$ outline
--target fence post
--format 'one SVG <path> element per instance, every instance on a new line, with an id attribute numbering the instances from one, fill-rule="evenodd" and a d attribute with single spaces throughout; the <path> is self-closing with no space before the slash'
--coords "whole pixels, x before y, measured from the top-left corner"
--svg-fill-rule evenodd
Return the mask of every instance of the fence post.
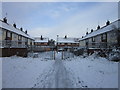
<path id="1" fill-rule="evenodd" d="M 54 51 L 54 61 L 55 59 L 55 49 Z"/>
<path id="2" fill-rule="evenodd" d="M 53 54 L 54 54 L 54 50 L 52 49 L 52 60 L 54 55 Z"/>
<path id="3" fill-rule="evenodd" d="M 62 51 L 62 61 L 63 59 L 63 49 Z"/>

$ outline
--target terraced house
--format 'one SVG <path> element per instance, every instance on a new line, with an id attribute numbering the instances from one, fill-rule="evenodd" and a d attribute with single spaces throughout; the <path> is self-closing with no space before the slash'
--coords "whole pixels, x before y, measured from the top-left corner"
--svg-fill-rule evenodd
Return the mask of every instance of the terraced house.
<path id="1" fill-rule="evenodd" d="M 79 42 L 80 47 L 86 48 L 90 51 L 88 52 L 93 52 L 94 50 L 107 49 L 112 49 L 114 47 L 118 47 L 119 49 L 120 45 L 120 19 L 117 20 L 111 23 L 109 22 L 111 21 L 107 21 L 105 26 L 101 27 L 98 25 L 97 29 L 95 30 L 92 29 L 90 33 L 87 32 L 86 35 L 87 36 L 85 36 L 80 39 L 80 44 Z"/>
<path id="2" fill-rule="evenodd" d="M 57 37 L 57 46 L 58 50 L 64 50 L 62 49 L 66 50 L 70 50 L 75 49 L 79 47 L 79 38 L 75 38 L 67 37 L 67 35 L 64 37 Z"/>
<path id="3" fill-rule="evenodd" d="M 41 35 L 41 37 L 37 37 L 33 38 L 35 39 L 34 46 L 35 44 L 34 49 L 35 53 L 36 52 L 49 51 L 50 49 L 50 47 L 48 43 L 49 39 L 50 38 L 44 37 Z"/>
<path id="4" fill-rule="evenodd" d="M 27 52 L 31 50 L 31 48 L 34 44 L 34 39 L 30 36 L 28 35 L 27 30 L 25 31 L 24 32 L 22 26 L 21 28 L 17 28 L 16 24 L 15 23 L 12 25 L 7 22 L 7 18 L 6 17 L 2 19 L 4 20 L 0 20 L 0 56 L 4 56 L 2 57 L 15 55 L 22 56 L 27 56 Z"/>

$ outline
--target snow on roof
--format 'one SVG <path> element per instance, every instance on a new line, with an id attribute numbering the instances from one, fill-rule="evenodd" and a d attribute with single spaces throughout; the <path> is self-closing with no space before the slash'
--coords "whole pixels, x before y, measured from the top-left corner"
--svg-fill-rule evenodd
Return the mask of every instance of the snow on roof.
<path id="1" fill-rule="evenodd" d="M 21 35 L 30 39 L 34 39 L 33 38 L 24 32 L 19 29 L 14 27 L 11 25 L 7 23 L 4 23 L 1 19 L 0 22 L 0 27 L 10 31 L 15 33 Z"/>
<path id="2" fill-rule="evenodd" d="M 39 36 L 39 38 L 34 38 L 35 40 L 35 42 L 42 42 L 40 43 L 44 42 L 48 42 L 48 38 L 43 38 L 42 40 Z"/>
<path id="3" fill-rule="evenodd" d="M 94 31 L 91 33 L 90 33 L 84 37 L 78 40 L 83 40 L 91 37 L 96 36 L 100 34 L 104 34 L 103 33 L 111 31 L 116 28 L 120 28 L 120 25 L 117 24 L 120 24 L 120 19 L 116 21 L 107 26 L 105 26 L 98 30 Z"/>
<path id="4" fill-rule="evenodd" d="M 79 38 L 58 38 L 58 41 L 56 42 L 61 43 L 80 43 L 78 42 Z"/>

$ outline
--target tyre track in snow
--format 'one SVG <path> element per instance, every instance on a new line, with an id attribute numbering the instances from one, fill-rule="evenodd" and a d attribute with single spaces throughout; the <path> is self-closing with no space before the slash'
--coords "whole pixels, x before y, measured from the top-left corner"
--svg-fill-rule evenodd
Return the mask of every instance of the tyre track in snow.
<path id="1" fill-rule="evenodd" d="M 78 84 L 74 82 L 76 82 L 75 79 L 74 74 L 73 76 L 73 73 L 71 77 L 71 72 L 68 70 L 67 70 L 62 61 L 60 58 L 60 54 L 59 53 L 56 57 L 56 59 L 54 63 L 51 68 L 47 69 L 47 72 L 44 73 L 37 78 L 37 82 L 38 83 L 34 84 L 33 88 L 75 88 L 77 85 L 78 87 L 78 85 L 75 84 Z M 79 83 L 79 88 L 80 87 L 83 87 L 80 85 Z"/>
<path id="2" fill-rule="evenodd" d="M 55 63 L 56 63 L 55 66 L 56 70 L 54 71 L 56 71 L 55 76 L 55 87 L 58 88 L 70 88 L 74 87 L 72 82 L 70 78 L 69 79 L 69 74 L 66 69 L 61 60 L 58 59 Z"/>
<path id="3" fill-rule="evenodd" d="M 35 84 L 34 85 L 32 88 L 53 88 L 54 86 L 53 85 L 54 79 L 53 79 L 55 71 L 54 71 L 53 67 L 48 68 L 50 69 L 45 69 L 45 70 L 37 79 L 37 83 Z"/>
<path id="4" fill-rule="evenodd" d="M 50 68 L 48 72 L 44 73 L 37 78 L 38 79 L 36 84 L 34 84 L 33 88 L 73 88 L 74 87 L 69 77 L 68 72 L 67 72 L 65 67 L 64 66 L 61 60 L 56 60 L 55 63 L 54 63 L 52 68 Z"/>

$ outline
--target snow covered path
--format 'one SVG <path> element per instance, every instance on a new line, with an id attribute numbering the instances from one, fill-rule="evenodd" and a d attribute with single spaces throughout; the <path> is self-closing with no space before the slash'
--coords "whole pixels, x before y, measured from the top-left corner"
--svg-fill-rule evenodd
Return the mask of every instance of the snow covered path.
<path id="1" fill-rule="evenodd" d="M 73 85 L 71 81 L 69 76 L 69 72 L 68 72 L 60 59 L 59 59 L 55 62 L 54 67 L 55 70 L 56 68 L 55 81 L 55 87 L 58 88 L 68 88 L 73 87 Z"/>
<path id="2" fill-rule="evenodd" d="M 70 77 L 69 76 L 70 73 L 67 71 L 61 59 L 60 58 L 60 54 L 57 54 L 56 56 L 56 60 L 54 64 L 53 63 L 53 67 L 49 69 L 49 71 L 45 73 L 41 76 L 38 78 L 38 82 L 35 84 L 33 88 L 74 88 L 74 86 L 73 82 L 72 82 Z"/>

